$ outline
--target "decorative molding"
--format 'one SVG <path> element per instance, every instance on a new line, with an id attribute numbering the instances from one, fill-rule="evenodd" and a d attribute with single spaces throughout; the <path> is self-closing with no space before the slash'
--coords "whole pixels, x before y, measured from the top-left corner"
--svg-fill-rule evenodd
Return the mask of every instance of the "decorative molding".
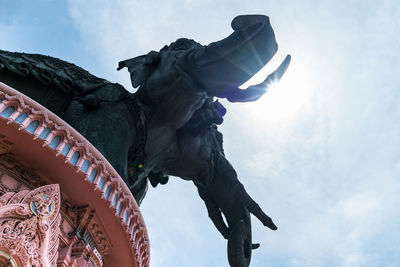
<path id="1" fill-rule="evenodd" d="M 96 181 L 98 177 L 104 177 L 104 184 L 111 184 L 113 188 L 110 196 L 118 194 L 118 202 L 124 202 L 129 217 L 134 214 L 134 219 L 130 219 L 130 225 L 134 224 L 133 231 L 127 232 L 132 227 L 128 227 L 123 221 L 126 212 L 121 213 L 118 218 L 126 231 L 127 238 L 131 240 L 138 240 L 133 243 L 131 248 L 134 255 L 136 255 L 139 266 L 149 266 L 149 241 L 143 218 L 140 212 L 139 208 L 126 184 L 120 179 L 118 174 L 98 150 L 94 147 L 81 135 L 57 116 L 33 100 L 8 86 L 0 82 L 0 113 L 8 107 L 13 106 L 14 110 L 7 118 L 0 116 L 0 122 L 5 119 L 7 124 L 11 125 L 15 124 L 19 131 L 23 130 L 32 135 L 33 139 L 43 143 L 43 149 L 47 146 L 55 151 L 55 157 L 60 156 L 64 158 L 66 163 L 76 166 L 78 172 L 83 172 L 86 182 L 93 183 L 87 178 L 92 174 L 87 172 L 96 169 L 96 174 L 93 181 Z M 102 199 L 107 202 L 108 206 L 112 209 L 114 214 L 118 217 L 118 214 L 114 210 L 118 208 L 112 206 L 113 198 L 106 199 L 102 196 L 105 192 L 105 188 L 101 193 Z M 84 173 L 80 168 L 84 158 L 89 161 L 89 167 Z M 13 173 L 23 173 L 23 169 L 21 169 L 13 162 L 14 166 L 8 169 Z M 56 136 L 60 136 L 61 140 L 55 148 L 49 146 Z M 74 164 L 69 161 L 76 151 L 80 151 L 80 156 Z M 24 113 L 28 116 L 21 122 L 17 122 L 15 118 Z M 38 121 L 38 125 L 36 129 L 28 129 L 30 124 L 34 121 Z M 49 132 L 44 140 L 40 139 L 41 135 L 48 128 Z M 68 144 L 69 149 L 65 148 Z"/>

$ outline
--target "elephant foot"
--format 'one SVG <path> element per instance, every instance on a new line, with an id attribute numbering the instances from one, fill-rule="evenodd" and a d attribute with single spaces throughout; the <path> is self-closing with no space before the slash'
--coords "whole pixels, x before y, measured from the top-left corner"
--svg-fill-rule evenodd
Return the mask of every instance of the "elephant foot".
<path id="1" fill-rule="evenodd" d="M 263 225 L 271 229 L 271 230 L 275 230 L 273 231 L 277 230 L 277 227 L 273 222 L 271 218 L 267 216 L 268 217 L 262 220 Z"/>
<path id="2" fill-rule="evenodd" d="M 274 231 L 277 230 L 277 227 L 269 216 L 265 214 L 258 204 L 256 204 L 251 207 L 250 208 L 250 212 L 255 216 L 261 221 L 263 225 L 269 228 Z"/>

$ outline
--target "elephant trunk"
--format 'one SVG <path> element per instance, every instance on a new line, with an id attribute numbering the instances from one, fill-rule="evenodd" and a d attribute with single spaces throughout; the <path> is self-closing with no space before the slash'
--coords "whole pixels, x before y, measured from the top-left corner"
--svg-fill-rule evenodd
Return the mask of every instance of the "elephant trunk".
<path id="1" fill-rule="evenodd" d="M 229 231 L 228 238 L 228 258 L 229 262 L 232 267 L 247 267 L 250 263 L 252 249 L 257 248 L 259 244 L 252 244 L 251 222 L 250 213 L 254 215 L 266 226 L 273 230 L 278 229 L 272 221 L 262 210 L 258 204 L 252 199 L 238 179 L 236 172 L 233 167 L 226 159 L 223 154 L 217 153 L 214 159 L 214 177 L 208 187 L 205 194 L 201 194 L 209 210 L 209 214 L 213 214 L 220 210 L 225 216 Z M 214 223 L 224 236 L 224 231 L 221 231 L 214 217 L 210 216 Z"/>
<path id="2" fill-rule="evenodd" d="M 256 73 L 271 59 L 278 49 L 274 33 L 267 16 L 261 15 L 243 15 L 235 18 L 232 22 L 233 33 L 225 39 L 212 43 L 207 46 L 202 46 L 189 50 L 183 59 L 182 65 L 204 88 L 211 96 L 221 96 L 231 89 L 235 89 L 252 77 Z"/>
<path id="3" fill-rule="evenodd" d="M 235 267 L 245 267 L 249 266 L 251 259 L 251 255 L 253 247 L 252 240 L 250 214 L 245 207 L 241 207 L 243 210 L 243 219 L 239 220 L 234 223 L 229 223 L 228 221 L 230 231 L 228 239 L 227 249 L 228 259 L 230 266 Z"/>
<path id="4" fill-rule="evenodd" d="M 206 202 L 206 204 L 209 209 L 209 213 L 215 213 L 220 210 L 224 215 L 227 223 L 228 233 L 227 237 L 221 232 L 228 241 L 228 248 L 227 250 L 229 263 L 233 267 L 245 267 L 249 266 L 251 258 L 251 251 L 253 247 L 252 240 L 250 210 L 248 207 L 248 200 L 243 197 L 248 195 L 243 186 L 237 178 L 236 172 L 230 163 L 226 159 L 223 154 L 217 153 L 214 159 L 214 177 L 208 186 L 207 190 L 208 198 L 202 197 Z M 210 206 L 210 200 L 215 204 Z M 212 221 L 215 223 L 215 219 Z"/>

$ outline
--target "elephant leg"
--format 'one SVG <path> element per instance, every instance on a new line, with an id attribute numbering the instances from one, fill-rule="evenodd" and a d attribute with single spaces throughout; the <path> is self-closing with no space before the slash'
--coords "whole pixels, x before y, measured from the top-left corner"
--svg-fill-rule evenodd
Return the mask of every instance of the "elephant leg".
<path id="1" fill-rule="evenodd" d="M 229 235 L 229 230 L 223 219 L 222 214 L 220 209 L 212 198 L 209 197 L 205 191 L 199 187 L 198 188 L 198 192 L 200 196 L 205 203 L 208 213 L 209 216 L 212 221 L 217 229 L 225 239 L 228 239 Z"/>
<path id="2" fill-rule="evenodd" d="M 272 230 L 277 230 L 277 227 L 269 216 L 267 216 L 257 203 L 252 199 L 245 189 L 242 183 L 238 180 L 237 175 L 233 167 L 225 157 L 221 154 L 216 154 L 216 159 L 214 160 L 218 163 L 214 166 L 215 174 L 214 179 L 218 179 L 225 182 L 225 184 L 219 186 L 231 187 L 234 192 L 235 197 L 247 208 L 249 212 L 256 216 L 264 225 Z"/>
<path id="3" fill-rule="evenodd" d="M 246 206 L 250 213 L 251 213 L 259 219 L 263 224 L 265 226 L 271 229 L 272 230 L 277 230 L 277 226 L 275 225 L 270 217 L 266 215 L 259 205 L 253 200 L 244 188 L 242 184 L 238 185 L 238 187 L 237 192 L 238 196 L 242 203 Z"/>

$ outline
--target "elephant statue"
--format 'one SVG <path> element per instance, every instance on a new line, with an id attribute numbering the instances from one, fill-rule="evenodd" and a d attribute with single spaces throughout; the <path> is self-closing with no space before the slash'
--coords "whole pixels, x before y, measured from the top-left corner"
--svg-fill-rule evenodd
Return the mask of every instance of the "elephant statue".
<path id="1" fill-rule="evenodd" d="M 241 15 L 232 20 L 233 33 L 225 39 L 204 46 L 190 39 L 181 38 L 160 50 L 119 62 L 118 70 L 126 67 L 130 73 L 132 86 L 137 89 L 135 93 L 130 93 L 122 86 L 94 76 L 76 65 L 44 55 L 0 51 L 0 81 L 16 89 L 40 103 L 63 119 L 78 131 L 104 155 L 127 184 L 139 205 L 147 192 L 148 181 L 154 186 L 168 182 L 168 174 L 193 181 L 206 205 L 211 219 L 217 228 L 228 241 L 228 256 L 231 266 L 249 266 L 252 249 L 258 246 L 251 243 L 251 232 L 250 213 L 254 214 L 267 227 L 276 230 L 276 226 L 247 193 L 237 177 L 235 170 L 224 156 L 222 144 L 222 136 L 216 125 L 221 124 L 226 110 L 215 98 L 225 98 L 231 102 L 244 102 L 255 101 L 265 93 L 270 83 L 279 80 L 285 72 L 290 62 L 290 56 L 286 57 L 282 64 L 260 84 L 242 90 L 238 88 L 269 62 L 278 49 L 268 16 L 258 15 Z M 225 224 L 221 214 L 225 216 L 228 225 Z"/>
<path id="2" fill-rule="evenodd" d="M 225 157 L 222 145 L 222 134 L 218 131 L 216 125 L 206 128 L 201 134 L 194 135 L 190 128 L 186 126 L 178 130 L 178 141 L 177 146 L 171 147 L 167 160 L 162 162 L 168 163 L 162 168 L 169 174 L 193 181 L 198 190 L 200 196 L 203 200 L 206 206 L 210 218 L 223 237 L 228 240 L 228 258 L 231 266 L 248 266 L 250 262 L 251 254 L 252 249 L 258 248 L 260 244 L 252 244 L 250 213 L 254 215 L 266 226 L 272 230 L 277 230 L 276 226 L 271 219 L 264 213 L 260 207 L 249 195 L 238 179 L 235 170 Z M 224 215 L 228 225 L 225 224 L 222 214 Z"/>

